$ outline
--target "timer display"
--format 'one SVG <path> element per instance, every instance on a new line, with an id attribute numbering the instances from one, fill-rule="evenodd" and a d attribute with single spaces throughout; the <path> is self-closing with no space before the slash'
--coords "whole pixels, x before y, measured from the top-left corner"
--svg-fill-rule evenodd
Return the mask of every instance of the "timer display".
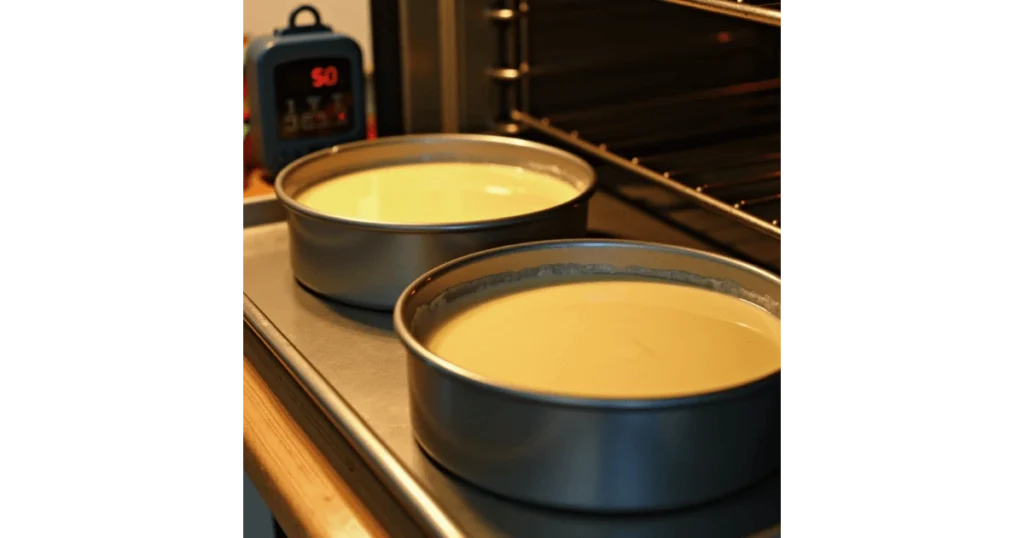
<path id="1" fill-rule="evenodd" d="M 349 58 L 329 58 L 313 58 L 298 60 L 276 66 L 273 74 L 277 132 L 279 139 L 286 140 L 329 137 L 345 133 L 353 129 L 353 105 L 352 82 L 347 75 L 352 72 Z"/>

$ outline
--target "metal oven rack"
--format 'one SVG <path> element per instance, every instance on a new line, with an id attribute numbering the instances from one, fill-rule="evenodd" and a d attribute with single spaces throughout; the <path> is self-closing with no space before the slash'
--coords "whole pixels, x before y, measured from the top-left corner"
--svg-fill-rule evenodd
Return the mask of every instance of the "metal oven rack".
<path id="1" fill-rule="evenodd" d="M 661 0 L 665 2 L 725 15 L 754 21 L 763 24 L 781 27 L 781 2 L 774 2 L 765 0 Z"/>
<path id="2" fill-rule="evenodd" d="M 769 241 L 781 241 L 781 165 L 779 135 L 779 101 L 781 81 L 777 74 L 763 78 L 672 93 L 631 95 L 623 89 L 621 102 L 577 107 L 565 101 L 534 113 L 532 82 L 568 77 L 570 68 L 531 60 L 538 47 L 531 40 L 531 24 L 537 22 L 533 7 L 554 2 L 534 0 L 507 3 L 486 12 L 499 33 L 496 64 L 486 71 L 497 89 L 497 131 L 512 135 L 533 136 L 552 141 L 622 173 L 605 172 L 603 186 L 612 195 L 672 225 L 700 234 L 724 246 Z M 781 27 L 781 3 L 762 0 L 663 0 L 655 3 L 672 4 L 744 20 L 736 31 L 711 33 L 724 46 L 750 35 L 750 20 L 757 26 Z M 576 67 L 581 76 L 597 77 L 603 84 L 615 84 L 614 77 L 603 73 L 628 72 L 630 57 L 602 56 L 594 70 Z M 682 47 L 700 48 L 703 26 L 696 31 L 679 32 L 677 39 Z M 694 220 L 694 207 L 727 220 L 728 224 L 706 218 Z M 626 131 L 626 125 L 650 126 L 649 137 Z M 735 229 L 736 225 L 754 233 L 753 237 Z M 708 103 L 715 105 L 702 116 L 701 109 Z M 777 271 L 776 262 L 760 263 Z M 591 16 L 581 8 L 573 16 Z M 737 248 L 724 248 L 736 256 Z M 751 259 L 740 250 L 740 257 Z"/>
<path id="3" fill-rule="evenodd" d="M 776 153 L 750 156 L 747 161 L 734 162 L 724 165 L 743 171 L 743 164 L 753 168 L 764 168 L 756 165 L 766 164 L 774 170 L 763 171 L 725 181 L 698 182 L 692 186 L 684 183 L 675 176 L 688 174 L 697 178 L 698 173 L 692 170 L 660 171 L 643 164 L 646 158 L 634 157 L 628 159 L 609 150 L 607 144 L 595 144 L 582 138 L 577 130 L 567 132 L 552 125 L 550 118 L 537 118 L 516 110 L 511 112 L 511 117 L 526 127 L 537 130 L 552 138 L 572 146 L 578 150 L 628 171 L 696 203 L 705 208 L 714 211 L 743 224 L 770 237 L 781 239 L 781 216 L 771 209 L 762 213 L 753 212 L 761 208 L 782 202 L 777 186 L 781 181 L 781 171 L 777 170 L 780 155 Z M 715 197 L 719 192 L 741 189 L 759 193 L 728 201 Z M 685 206 L 673 201 L 665 205 L 647 203 L 634 198 L 634 202 L 646 205 L 660 214 Z M 652 156 L 663 160 L 685 155 L 685 151 Z M 716 172 L 724 172 L 730 169 L 704 169 L 700 170 L 700 175 L 708 176 Z M 632 198 L 619 189 L 619 197 Z"/>

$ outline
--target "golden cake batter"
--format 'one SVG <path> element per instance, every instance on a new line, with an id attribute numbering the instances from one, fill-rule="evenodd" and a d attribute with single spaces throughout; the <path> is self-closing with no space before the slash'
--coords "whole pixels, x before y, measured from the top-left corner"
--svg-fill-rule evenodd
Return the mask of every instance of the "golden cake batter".
<path id="1" fill-rule="evenodd" d="M 483 163 L 416 163 L 365 170 L 337 177 L 314 185 L 299 194 L 296 199 L 300 204 L 330 215 L 366 221 L 397 224 L 442 224 L 472 222 L 527 214 L 549 208 L 568 201 L 580 194 L 572 185 L 553 176 L 515 166 Z"/>
<path id="2" fill-rule="evenodd" d="M 780 369 L 781 320 L 757 306 L 734 297 L 705 289 L 663 282 L 639 280 L 596 280 L 567 282 L 513 291 L 474 302 L 470 296 L 465 306 L 457 306 L 425 340 L 426 348 L 449 362 L 495 383 L 535 392 L 595 398 L 653 398 L 691 395 L 727 389 L 753 381 Z"/>

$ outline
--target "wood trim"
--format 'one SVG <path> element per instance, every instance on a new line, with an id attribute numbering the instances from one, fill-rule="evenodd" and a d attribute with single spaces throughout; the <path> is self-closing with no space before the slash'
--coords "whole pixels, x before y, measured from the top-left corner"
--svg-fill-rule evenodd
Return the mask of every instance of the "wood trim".
<path id="1" fill-rule="evenodd" d="M 307 398 L 296 385 L 290 389 L 280 386 L 280 374 L 285 372 L 273 372 L 270 364 L 255 364 L 246 358 L 243 362 L 243 432 L 244 470 L 289 537 L 381 538 L 388 536 L 349 486 L 345 482 L 283 403 L 281 399 Z M 304 413 L 321 413 L 309 401 Z M 271 370 L 269 377 L 262 376 L 260 370 Z"/>

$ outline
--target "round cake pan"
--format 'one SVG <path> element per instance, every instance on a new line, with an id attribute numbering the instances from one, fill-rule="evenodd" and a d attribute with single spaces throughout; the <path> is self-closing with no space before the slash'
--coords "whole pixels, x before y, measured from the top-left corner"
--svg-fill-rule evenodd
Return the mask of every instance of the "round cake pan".
<path id="1" fill-rule="evenodd" d="M 397 136 L 341 145 L 319 151 L 296 160 L 281 171 L 275 181 L 275 193 L 286 209 L 289 231 L 291 264 L 295 278 L 306 287 L 323 296 L 358 307 L 382 310 L 390 310 L 405 287 L 427 270 L 463 255 L 499 246 L 532 241 L 582 237 L 586 234 L 587 204 L 595 189 L 595 172 L 585 161 L 567 152 L 538 143 L 499 136 L 455 134 Z M 298 194 L 315 183 L 349 173 L 373 168 L 422 162 L 476 162 L 514 165 L 545 173 L 568 183 L 578 190 L 578 195 L 565 203 L 537 212 L 493 220 L 434 225 L 417 225 L 353 220 L 316 211 L 296 201 Z"/>
<path id="2" fill-rule="evenodd" d="M 709 253 L 677 247 L 628 241 L 541 241 L 472 254 L 433 269 L 412 283 L 400 297 L 394 312 L 395 330 L 408 351 L 408 377 L 413 427 L 418 444 L 437 463 L 470 482 L 505 497 L 565 509 L 605 512 L 639 512 L 675 508 L 717 499 L 759 481 L 780 466 L 780 370 L 736 388 L 684 397 L 632 400 L 580 398 L 521 391 L 472 374 L 429 352 L 420 339 L 433 324 L 443 320 L 445 303 L 494 285 L 555 274 L 572 274 L 576 278 L 629 275 L 709 288 L 742 298 L 780 317 L 780 278 L 751 265 Z M 507 335 L 494 334 L 495 347 Z"/>

